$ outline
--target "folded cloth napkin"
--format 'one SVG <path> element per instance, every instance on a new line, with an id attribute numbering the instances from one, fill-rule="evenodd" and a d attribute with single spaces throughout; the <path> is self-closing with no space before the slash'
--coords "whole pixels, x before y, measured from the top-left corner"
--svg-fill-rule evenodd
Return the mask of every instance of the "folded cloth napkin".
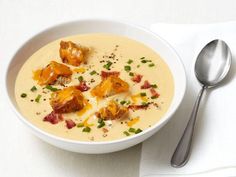
<path id="1" fill-rule="evenodd" d="M 236 176 L 236 118 L 235 114 L 236 84 L 236 63 L 235 59 L 236 51 L 236 22 L 229 22 L 228 23 L 189 25 L 165 24 L 152 24 L 151 30 L 169 42 L 176 50 L 179 54 L 185 66 L 188 83 L 185 97 L 180 107 L 169 123 L 156 134 L 152 137 L 143 143 L 140 166 L 140 177 L 177 176 L 194 176 L 201 177 Z M 171 167 L 170 162 L 171 157 L 181 136 L 189 118 L 195 100 L 200 89 L 200 85 L 194 75 L 194 66 L 197 55 L 205 44 L 215 38 L 224 39 L 231 49 L 233 60 L 230 72 L 226 79 L 218 87 L 207 90 L 202 100 L 198 115 L 192 148 L 191 156 L 189 162 L 182 168 L 175 168 Z"/>

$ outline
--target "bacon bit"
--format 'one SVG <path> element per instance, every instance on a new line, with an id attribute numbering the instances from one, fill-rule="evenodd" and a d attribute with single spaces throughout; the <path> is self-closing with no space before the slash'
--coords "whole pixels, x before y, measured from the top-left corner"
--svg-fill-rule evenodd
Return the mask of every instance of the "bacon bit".
<path id="1" fill-rule="evenodd" d="M 136 110 L 145 109 L 146 110 L 148 108 L 149 104 L 144 104 L 146 105 L 132 105 L 128 106 L 128 108 L 134 111 Z"/>
<path id="2" fill-rule="evenodd" d="M 151 88 L 151 84 L 146 80 L 145 79 L 143 86 L 142 84 L 141 89 L 147 89 Z"/>
<path id="3" fill-rule="evenodd" d="M 102 131 L 105 133 L 107 133 L 109 130 L 105 128 L 102 128 Z"/>
<path id="4" fill-rule="evenodd" d="M 65 119 L 66 125 L 66 126 L 69 130 L 70 129 L 76 126 L 76 124 L 73 120 L 69 119 L 67 119 L 66 121 Z"/>
<path id="5" fill-rule="evenodd" d="M 135 74 L 131 80 L 137 83 L 140 83 L 143 76 L 139 74 Z"/>
<path id="6" fill-rule="evenodd" d="M 57 124 L 58 122 L 63 120 L 63 118 L 62 114 L 55 113 L 53 110 L 52 112 L 44 117 L 43 121 L 46 121 L 51 123 L 52 124 Z"/>
<path id="7" fill-rule="evenodd" d="M 90 89 L 91 88 L 87 86 L 85 81 L 81 81 L 79 85 L 75 87 L 82 92 L 86 91 Z"/>
<path id="8" fill-rule="evenodd" d="M 131 127 L 139 121 L 139 117 L 135 118 L 134 118 L 128 122 L 127 123 L 128 126 Z"/>
<path id="9" fill-rule="evenodd" d="M 150 89 L 150 90 L 152 97 L 158 98 L 160 95 L 161 94 L 157 93 L 157 91 L 153 88 Z"/>
<path id="10" fill-rule="evenodd" d="M 112 76 L 118 77 L 120 74 L 120 72 L 115 71 L 111 72 L 101 71 L 101 75 L 102 79 L 106 79 L 107 77 Z"/>

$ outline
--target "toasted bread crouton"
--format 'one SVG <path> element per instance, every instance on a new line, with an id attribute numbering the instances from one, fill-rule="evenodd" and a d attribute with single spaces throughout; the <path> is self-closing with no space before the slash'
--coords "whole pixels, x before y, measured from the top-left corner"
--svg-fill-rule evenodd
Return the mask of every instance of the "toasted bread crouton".
<path id="1" fill-rule="evenodd" d="M 102 98 L 112 96 L 112 95 L 128 91 L 129 87 L 128 83 L 124 81 L 118 77 L 114 76 L 110 76 L 102 80 L 100 84 L 96 86 L 91 90 L 91 94 L 94 96 L 96 96 Z"/>
<path id="2" fill-rule="evenodd" d="M 51 95 L 51 99 L 50 103 L 55 113 L 68 113 L 77 111 L 81 110 L 84 106 L 84 98 L 82 92 L 75 87 L 76 86 L 72 86 L 70 87 L 65 88 L 62 90 L 60 90 L 52 93 Z"/>
<path id="3" fill-rule="evenodd" d="M 113 101 L 110 101 L 108 105 L 106 106 L 108 107 L 104 107 L 99 110 L 96 114 L 97 117 L 100 118 L 104 119 L 105 120 L 113 120 L 122 118 L 126 116 L 127 116 L 128 112 L 128 108 L 124 107 L 125 106 L 118 105 L 118 103 L 112 100 Z"/>
<path id="4" fill-rule="evenodd" d="M 60 56 L 61 58 L 63 63 L 66 63 L 74 66 L 78 66 L 83 62 L 85 62 L 85 56 L 89 50 L 87 47 L 84 47 L 76 44 L 70 41 L 64 42 L 66 41 L 61 41 L 60 44 L 60 50 L 59 48 Z"/>
<path id="5" fill-rule="evenodd" d="M 70 80 L 70 78 L 72 74 L 72 72 L 69 67 L 63 64 L 58 63 L 55 61 L 51 61 L 45 68 L 34 71 L 34 74 L 33 79 L 38 81 L 39 86 L 40 85 L 44 85 L 53 84 L 57 81 L 58 78 L 65 78 L 65 80 Z"/>

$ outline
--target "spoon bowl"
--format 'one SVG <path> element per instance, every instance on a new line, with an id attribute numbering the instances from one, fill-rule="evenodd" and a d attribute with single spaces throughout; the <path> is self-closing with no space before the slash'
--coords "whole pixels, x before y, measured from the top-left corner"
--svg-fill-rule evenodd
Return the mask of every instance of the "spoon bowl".
<path id="1" fill-rule="evenodd" d="M 196 119 L 200 102 L 205 89 L 211 87 L 218 85 L 226 76 L 229 71 L 232 61 L 232 57 L 230 49 L 224 41 L 218 39 L 210 42 L 202 49 L 197 58 L 195 65 L 195 74 L 198 80 L 202 84 L 202 88 L 199 93 L 191 114 L 190 118 L 182 136 L 176 148 L 171 160 L 171 165 L 178 168 L 184 166 L 187 162 L 189 158 L 190 151 Z"/>
<path id="2" fill-rule="evenodd" d="M 210 42 L 201 50 L 201 51 L 198 56 L 195 65 L 195 74 L 200 83 L 208 87 L 212 87 L 216 85 L 224 79 L 228 72 L 230 68 L 231 64 L 231 54 L 230 50 L 228 46 L 224 41 L 220 40 L 214 40 Z"/>

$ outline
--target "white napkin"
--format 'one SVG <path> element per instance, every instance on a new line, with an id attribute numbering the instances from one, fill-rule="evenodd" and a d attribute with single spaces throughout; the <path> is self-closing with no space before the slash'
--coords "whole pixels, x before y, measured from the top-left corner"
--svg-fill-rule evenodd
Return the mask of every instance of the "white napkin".
<path id="1" fill-rule="evenodd" d="M 151 30 L 167 40 L 176 50 L 182 59 L 185 66 L 188 79 L 188 86 L 186 95 L 180 108 L 176 113 L 171 121 L 159 132 L 143 143 L 142 150 L 142 154 L 140 168 L 140 177 L 147 177 L 170 176 L 194 176 L 201 177 L 210 176 L 214 177 L 221 176 L 236 176 L 236 112 L 235 114 L 236 106 L 235 102 L 236 98 L 236 63 L 235 59 L 236 51 L 236 22 L 228 22 L 228 23 L 192 25 L 160 24 L 155 24 L 151 26 Z M 218 87 L 213 89 L 209 89 L 202 100 L 200 108 L 192 146 L 192 151 L 190 159 L 186 166 L 177 169 L 170 166 L 170 160 L 173 153 L 186 125 L 199 90 L 200 86 L 194 75 L 193 67 L 197 55 L 203 46 L 211 40 L 216 38 L 223 39 L 230 46 L 233 56 L 233 61 L 231 70 L 225 81 Z"/>

